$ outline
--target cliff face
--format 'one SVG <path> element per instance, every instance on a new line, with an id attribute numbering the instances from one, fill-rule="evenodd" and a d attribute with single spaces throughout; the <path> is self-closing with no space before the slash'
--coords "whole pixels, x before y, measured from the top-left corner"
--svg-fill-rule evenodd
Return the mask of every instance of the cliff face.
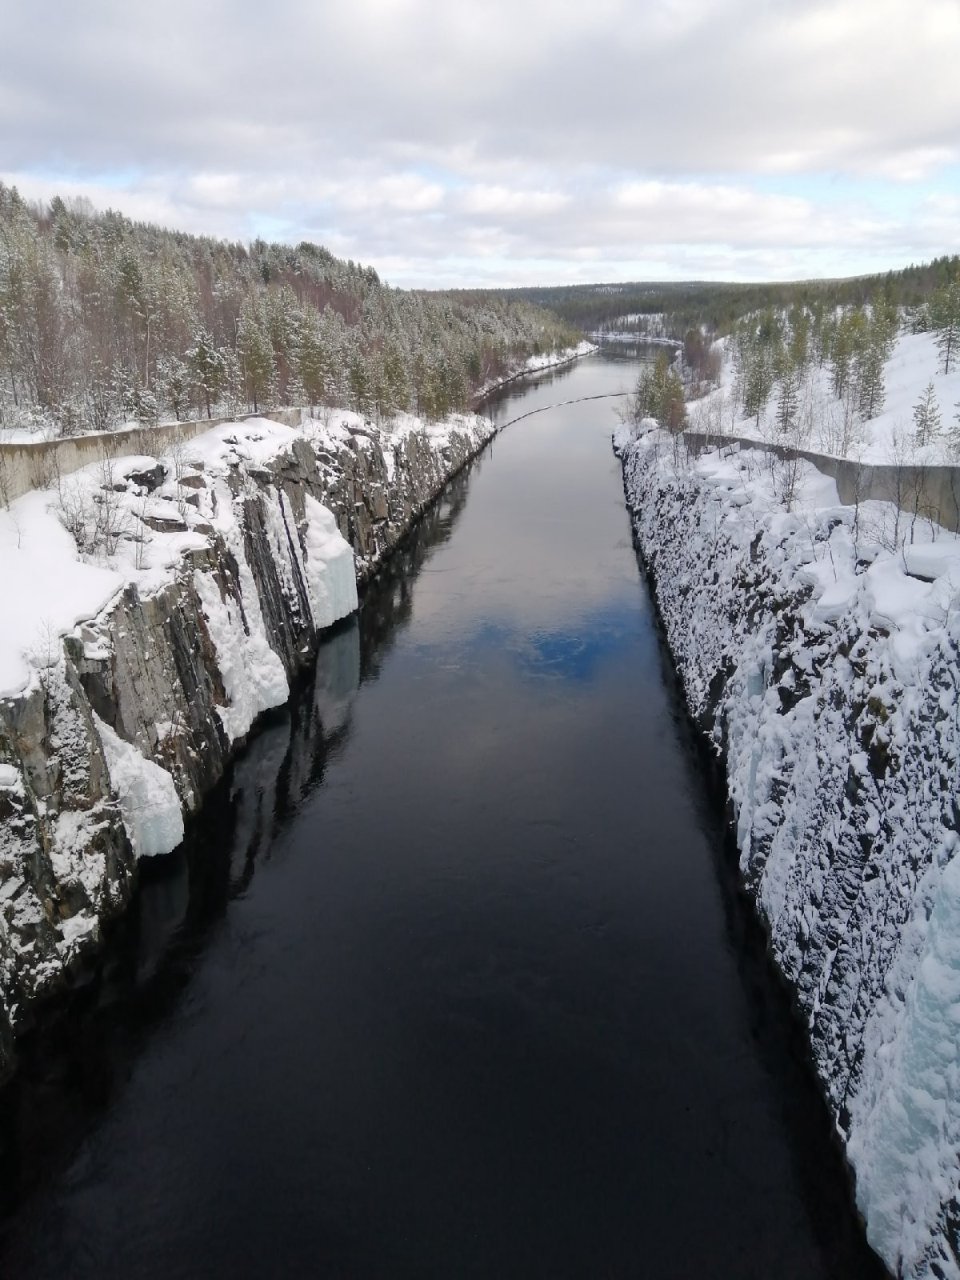
<path id="1" fill-rule="evenodd" d="M 625 431 L 617 440 L 634 527 L 689 707 L 724 764 L 736 826 L 742 879 L 769 931 L 771 950 L 806 1023 L 814 1063 L 856 1176 L 857 1196 L 871 1242 L 895 1272 L 907 1276 L 960 1277 L 957 1255 L 960 1170 L 960 883 L 958 785 L 960 781 L 960 550 L 950 536 L 897 549 L 870 542 L 868 509 L 841 508 L 812 467 L 792 473 L 792 512 L 778 498 L 783 479 L 756 455 L 683 460 L 659 432 L 638 440 Z"/>
<path id="2" fill-rule="evenodd" d="M 61 637 L 51 635 L 25 659 L 24 689 L 0 701 L 0 1071 L 11 1062 L 15 1032 L 27 1024 L 34 1001 L 62 981 L 81 953 L 98 943 L 102 923 L 123 908 L 133 889 L 137 856 L 167 852 L 182 839 L 184 814 L 194 813 L 261 712 L 286 700 L 291 680 L 314 656 L 318 634 L 357 608 L 357 582 L 368 578 L 444 485 L 494 434 L 491 423 L 470 415 L 433 428 L 408 419 L 381 430 L 348 413 L 291 429 L 261 420 L 224 426 L 184 446 L 175 457 L 125 459 L 80 479 L 71 494 L 27 495 L 18 538 L 28 551 L 37 522 L 89 509 L 102 527 L 108 507 L 117 535 L 100 553 L 116 588 L 100 611 Z"/>

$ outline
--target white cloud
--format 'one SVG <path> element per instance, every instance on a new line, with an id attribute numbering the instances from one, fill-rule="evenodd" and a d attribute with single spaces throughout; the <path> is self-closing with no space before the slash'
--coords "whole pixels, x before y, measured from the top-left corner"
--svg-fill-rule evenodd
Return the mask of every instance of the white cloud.
<path id="1" fill-rule="evenodd" d="M 532 191 L 491 184 L 478 184 L 464 188 L 457 203 L 463 213 L 494 217 L 504 215 L 523 217 L 535 217 L 552 214 L 570 204 L 571 196 L 558 191 Z"/>
<path id="2" fill-rule="evenodd" d="M 957 195 L 960 158 L 960 6 L 953 0 L 651 0 L 643 5 L 621 0 L 490 0 L 482 7 L 427 0 L 355 0 L 351 5 L 277 0 L 267 9 L 244 0 L 140 6 L 115 0 L 61 7 L 55 19 L 16 0 L 0 0 L 0 151 L 11 178 L 34 196 L 73 191 L 140 217 L 233 237 L 278 224 L 385 263 L 404 264 L 398 280 L 462 271 L 464 284 L 496 266 L 503 280 L 527 278 L 532 268 L 577 277 L 583 269 L 663 263 L 666 270 L 754 274 L 772 261 L 808 275 L 829 259 L 855 270 L 956 248 L 957 218 L 929 201 Z M 843 200 L 823 196 L 829 175 L 840 177 Z"/>

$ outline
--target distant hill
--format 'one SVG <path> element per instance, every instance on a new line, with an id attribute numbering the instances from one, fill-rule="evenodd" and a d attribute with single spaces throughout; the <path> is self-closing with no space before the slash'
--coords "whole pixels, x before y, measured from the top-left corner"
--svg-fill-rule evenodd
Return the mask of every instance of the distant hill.
<path id="1" fill-rule="evenodd" d="M 795 305 L 864 305 L 882 294 L 893 304 L 904 309 L 918 306 L 960 270 L 960 256 L 945 256 L 925 264 L 908 266 L 899 271 L 866 276 L 808 281 L 760 283 L 667 282 L 634 282 L 534 287 L 498 291 L 498 297 L 547 307 L 569 323 L 588 333 L 622 324 L 622 317 L 630 317 L 625 326 L 682 339 L 690 328 L 704 328 L 710 333 L 727 334 L 744 314 L 769 308 L 786 309 Z M 486 295 L 475 292 L 466 296 L 478 298 Z"/>

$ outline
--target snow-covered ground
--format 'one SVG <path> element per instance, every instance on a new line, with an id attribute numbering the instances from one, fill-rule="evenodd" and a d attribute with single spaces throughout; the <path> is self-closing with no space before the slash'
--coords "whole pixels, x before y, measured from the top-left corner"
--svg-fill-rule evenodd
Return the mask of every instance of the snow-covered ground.
<path id="1" fill-rule="evenodd" d="M 47 442 L 62 438 L 59 424 L 51 418 L 39 418 L 31 423 L 16 425 L 0 425 L 0 444 L 14 444 Z M 118 423 L 113 430 L 117 432 L 143 430 L 143 424 L 136 421 Z M 175 420 L 171 416 L 161 417 L 157 425 L 171 425 Z"/>
<path id="2" fill-rule="evenodd" d="M 960 407 L 960 363 L 956 363 L 949 374 L 942 374 L 935 333 L 901 333 L 885 369 L 885 398 L 882 412 L 873 419 L 845 426 L 844 404 L 833 395 L 829 366 L 811 368 L 800 394 L 800 422 L 797 431 L 792 431 L 786 443 L 838 457 L 845 456 L 876 464 L 926 463 L 931 464 L 960 464 L 960 452 L 950 444 L 950 429 L 958 430 Z M 784 443 L 776 425 L 777 395 L 776 387 L 757 423 L 756 417 L 746 417 L 739 411 L 733 396 L 734 368 L 725 350 L 720 389 L 689 405 L 690 423 L 695 429 L 717 431 L 767 442 Z M 914 409 L 931 380 L 940 411 L 943 432 L 939 440 L 921 448 L 914 447 Z"/>
<path id="3" fill-rule="evenodd" d="M 576 358 L 589 354 L 597 349 L 594 343 L 582 340 L 577 346 L 558 352 L 528 357 L 521 371 L 523 373 L 531 373 L 538 372 L 567 363 Z"/>
<path id="4" fill-rule="evenodd" d="M 926 525 L 899 546 L 874 534 L 897 518 L 885 503 L 841 507 L 832 481 L 804 462 L 790 472 L 791 510 L 783 505 L 784 464 L 764 451 L 709 452 L 694 460 L 656 429 L 638 439 L 625 427 L 617 436 L 634 522 L 690 708 L 724 758 L 744 881 L 770 931 L 772 952 L 804 1011 L 817 1070 L 856 1174 L 857 1197 L 871 1242 L 898 1275 L 927 1280 L 959 1277 L 957 1225 L 960 1204 L 960 851 L 955 800 L 960 789 L 960 538 Z"/>

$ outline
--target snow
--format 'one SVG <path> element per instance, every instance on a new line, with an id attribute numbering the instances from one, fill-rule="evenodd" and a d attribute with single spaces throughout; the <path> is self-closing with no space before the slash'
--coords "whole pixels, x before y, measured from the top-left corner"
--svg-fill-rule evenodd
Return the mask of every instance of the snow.
<path id="1" fill-rule="evenodd" d="M 47 441 L 56 438 L 59 433 L 59 425 L 51 421 L 44 421 L 32 426 L 8 426 L 0 427 L 0 443 L 17 444 Z"/>
<path id="2" fill-rule="evenodd" d="M 187 552 L 208 547 L 210 526 L 224 534 L 235 552 L 242 544 L 229 490 L 222 484 L 217 491 L 217 514 L 191 506 L 175 476 L 183 458 L 129 457 L 90 465 L 62 480 L 58 488 L 29 492 L 0 512 L 0 595 L 6 611 L 0 633 L 0 697 L 17 695 L 58 655 L 60 638 L 80 623 L 95 618 L 129 582 L 144 596 L 168 583 Z M 239 462 L 264 467 L 302 433 L 263 418 L 218 426 L 183 445 L 183 454 L 216 484 Z M 325 565 L 334 579 L 322 611 L 324 619 L 341 608 L 350 613 L 356 606 L 345 586 L 350 550 L 342 538 L 337 545 L 328 525 L 320 532 L 320 516 L 312 516 L 317 548 L 310 580 L 318 602 L 325 590 L 321 580 Z M 128 477 L 151 470 L 159 461 L 166 471 L 166 481 L 150 495 L 142 491 Z M 64 525 L 66 518 L 89 540 L 84 551 Z M 172 531 L 161 532 L 146 525 L 145 520 L 163 521 Z"/>
<path id="3" fill-rule="evenodd" d="M 209 573 L 198 570 L 193 575 L 194 586 L 200 599 L 217 655 L 217 664 L 228 700 L 227 705 L 218 709 L 225 731 L 233 743 L 246 736 L 257 716 L 266 710 L 283 704 L 290 693 L 282 662 L 270 646 L 267 639 L 252 577 L 244 562 L 245 572 L 240 571 L 245 609 L 243 615 L 232 597 L 222 597 L 216 581 Z"/>
<path id="4" fill-rule="evenodd" d="M 923 542 L 909 545 L 904 548 L 905 567 L 908 573 L 931 580 L 942 578 L 948 580 L 952 586 L 960 587 L 960 549 L 954 540 L 944 540 L 937 542 Z"/>
<path id="5" fill-rule="evenodd" d="M 814 1063 L 856 1173 L 857 1195 L 871 1241 L 897 1275 L 960 1280 L 951 1231 L 960 1209 L 960 849 L 954 804 L 960 785 L 960 539 L 925 522 L 912 528 L 886 503 L 839 506 L 834 486 L 804 461 L 797 466 L 788 511 L 784 495 L 785 465 L 769 453 L 744 449 L 689 458 L 663 432 L 622 430 L 617 434 L 634 521 L 689 706 L 724 757 L 744 881 L 770 931 L 770 947 L 806 1018 Z"/>
<path id="6" fill-rule="evenodd" d="M 308 493 L 305 500 L 308 523 L 305 535 L 305 554 L 304 573 L 309 595 L 314 625 L 318 630 L 327 628 L 356 610 L 358 603 L 353 553 L 339 532 L 334 515 Z"/>
<path id="7" fill-rule="evenodd" d="M 19 788 L 21 783 L 21 779 L 19 771 L 13 766 L 8 764 L 0 764 L 0 789 L 7 790 L 14 790 Z"/>
<path id="8" fill-rule="evenodd" d="M 960 1108 L 954 1103 L 960 1093 L 960 1063 L 956 1052 L 960 1029 L 960 859 L 954 854 L 942 873 L 920 960 L 906 1003 L 899 1036 L 882 1050 L 888 1060 L 885 1088 L 872 1093 L 851 1139 L 850 1151 L 859 1171 L 858 1198 L 868 1224 L 868 1239 L 883 1257 L 920 1257 L 928 1246 L 929 1222 L 936 1221 L 942 1205 L 956 1200 L 960 1183 Z"/>
<path id="9" fill-rule="evenodd" d="M 92 902 L 100 900 L 105 870 L 105 857 L 95 846 L 95 836 L 106 824 L 102 812 L 86 810 L 64 810 L 56 816 L 53 828 L 53 839 L 49 852 L 51 866 L 58 882 L 62 885 L 77 882 L 82 886 L 88 900 Z"/>
<path id="10" fill-rule="evenodd" d="M 61 949 L 67 953 L 74 951 L 81 940 L 90 934 L 96 932 L 99 927 L 99 920 L 95 913 L 88 911 L 82 911 L 73 916 L 60 921 L 61 937 Z"/>
<path id="11" fill-rule="evenodd" d="M 0 509 L 0 598 L 3 602 L 3 624 L 0 628 L 0 696 L 17 693 L 27 685 L 34 670 L 54 662 L 59 648 L 58 639 L 80 621 L 95 616 L 123 586 L 124 575 L 112 566 L 81 562 L 72 537 L 49 510 L 56 497 L 51 491 L 27 493 L 8 509 Z"/>
<path id="12" fill-rule="evenodd" d="M 156 856 L 170 852 L 182 842 L 184 833 L 183 813 L 172 775 L 153 761 L 147 759 L 132 745 L 124 741 L 107 725 L 94 714 L 95 723 L 102 744 L 112 786 L 117 793 L 125 827 L 137 857 Z"/>
<path id="13" fill-rule="evenodd" d="M 524 372 L 537 372 L 557 366 L 591 353 L 597 349 L 596 344 L 586 341 L 582 341 L 575 347 L 569 348 L 561 352 L 527 357 L 524 366 Z"/>

